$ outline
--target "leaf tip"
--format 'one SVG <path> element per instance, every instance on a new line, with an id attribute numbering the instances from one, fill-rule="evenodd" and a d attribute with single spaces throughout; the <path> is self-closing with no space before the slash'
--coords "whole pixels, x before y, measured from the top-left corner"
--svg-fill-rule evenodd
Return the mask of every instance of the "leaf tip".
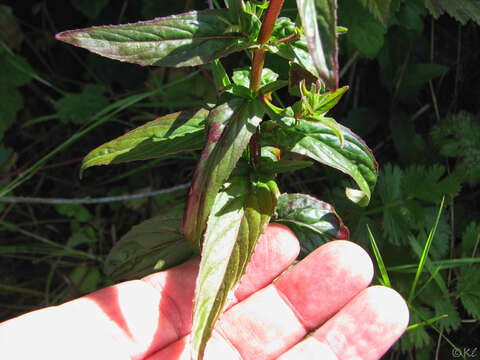
<path id="1" fill-rule="evenodd" d="M 78 44 L 75 38 L 75 34 L 79 31 L 77 30 L 68 30 L 66 31 L 65 31 L 55 34 L 55 39 L 60 41 L 74 45 Z"/>
<path id="2" fill-rule="evenodd" d="M 364 192 L 365 191 L 350 188 L 346 188 L 346 195 L 348 199 L 349 199 L 353 202 L 362 207 L 364 207 L 368 205 L 370 201 L 370 196 Z"/>

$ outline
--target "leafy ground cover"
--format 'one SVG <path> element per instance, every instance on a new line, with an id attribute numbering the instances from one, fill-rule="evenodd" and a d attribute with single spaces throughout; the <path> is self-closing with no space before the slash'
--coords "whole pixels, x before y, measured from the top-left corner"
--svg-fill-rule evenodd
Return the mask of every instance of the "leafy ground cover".
<path id="1" fill-rule="evenodd" d="M 113 61 L 56 42 L 53 35 L 64 30 L 95 25 L 124 23 L 208 7 L 205 2 L 111 1 L 68 1 L 53 5 L 47 2 L 0 4 L 0 60 L 4 70 L 0 84 L 3 100 L 0 106 L 0 159 L 2 194 L 16 197 L 29 196 L 25 203 L 1 203 L 0 272 L 0 320 L 29 310 L 61 302 L 112 283 L 115 261 L 106 254 L 136 223 L 160 215 L 179 202 L 185 202 L 187 184 L 154 196 L 102 202 L 37 204 L 38 198 L 59 199 L 103 198 L 128 194 L 143 194 L 159 189 L 167 189 L 190 182 L 200 154 L 194 151 L 172 156 L 158 153 L 158 160 L 88 168 L 80 179 L 81 160 L 90 150 L 160 116 L 178 111 L 190 111 L 206 101 L 216 101 L 215 82 L 207 65 L 197 69 L 147 68 Z M 463 7 L 451 8 L 445 1 L 394 0 L 384 9 L 379 1 L 342 0 L 338 8 L 339 24 L 350 30 L 340 37 L 340 85 L 350 86 L 331 116 L 367 140 L 380 164 L 379 180 L 368 207 L 355 206 L 345 198 L 344 189 L 354 183 L 322 166 L 278 175 L 279 188 L 288 193 L 308 193 L 332 204 L 350 231 L 350 237 L 370 251 L 369 225 L 393 286 L 409 299 L 412 314 L 411 328 L 392 351 L 406 353 L 415 358 L 431 358 L 434 353 L 449 357 L 455 344 L 457 351 L 475 348 L 478 344 L 478 321 L 480 317 L 479 258 L 480 223 L 478 201 L 480 125 L 477 101 L 478 87 L 478 18 L 474 2 L 460 1 Z M 414 297 L 410 290 L 429 232 L 434 226 L 443 195 L 446 201 Z M 267 55 L 265 66 L 280 74 L 288 73 L 288 62 Z M 229 75 L 233 69 L 249 65 L 245 57 L 227 57 L 222 61 Z M 289 92 L 280 90 L 273 102 L 286 105 L 294 101 Z M 286 1 L 281 17 L 296 15 L 295 1 Z M 154 236 L 146 230 L 140 243 L 145 244 Z M 193 150 L 203 146 L 188 142 Z M 286 214 L 278 213 L 277 219 L 280 223 Z M 178 226 L 165 222 L 165 228 Z M 379 272 L 377 282 L 385 281 Z"/>

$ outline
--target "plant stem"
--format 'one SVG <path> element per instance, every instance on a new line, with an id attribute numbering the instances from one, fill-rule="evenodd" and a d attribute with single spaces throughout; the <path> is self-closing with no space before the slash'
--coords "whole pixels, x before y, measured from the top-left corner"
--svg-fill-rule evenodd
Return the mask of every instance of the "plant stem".
<path id="1" fill-rule="evenodd" d="M 270 38 L 276 21 L 283 5 L 284 0 L 271 0 L 262 23 L 262 24 L 257 41 L 262 46 L 268 42 Z M 251 90 L 258 90 L 260 86 L 262 72 L 264 63 L 265 49 L 261 48 L 253 51 L 252 62 L 252 68 L 250 86 Z"/>
<path id="2" fill-rule="evenodd" d="M 283 5 L 284 0 L 270 0 L 270 3 L 262 23 L 257 42 L 258 42 L 262 45 L 266 44 L 270 38 L 276 21 Z"/>
<path id="3" fill-rule="evenodd" d="M 265 49 L 263 49 L 263 45 L 269 41 L 276 21 L 283 5 L 284 0 L 270 0 L 270 3 L 263 20 L 257 41 L 262 47 L 254 51 L 252 55 L 252 68 L 250 82 L 250 90 L 259 90 L 260 87 L 265 55 Z M 259 164 L 261 158 L 260 153 L 259 134 L 258 129 L 252 137 L 249 144 L 250 152 L 250 160 L 253 166 Z"/>
<path id="4" fill-rule="evenodd" d="M 265 50 L 263 49 L 258 49 L 253 52 L 252 57 L 252 69 L 250 82 L 250 86 L 251 90 L 258 90 L 260 87 L 262 74 L 264 63 Z"/>

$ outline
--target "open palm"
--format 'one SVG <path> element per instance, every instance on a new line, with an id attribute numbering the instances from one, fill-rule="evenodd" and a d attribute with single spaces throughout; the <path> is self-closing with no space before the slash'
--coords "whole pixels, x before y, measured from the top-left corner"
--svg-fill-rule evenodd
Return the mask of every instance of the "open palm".
<path id="1" fill-rule="evenodd" d="M 272 224 L 261 238 L 246 272 L 227 309 L 216 326 L 205 352 L 205 359 L 343 359 L 379 359 L 405 330 L 408 322 L 408 308 L 400 295 L 391 289 L 379 286 L 368 287 L 373 275 L 373 266 L 366 252 L 353 242 L 335 241 L 325 244 L 289 270 L 284 272 L 294 261 L 299 251 L 298 241 L 286 227 Z M 52 359 L 190 359 L 189 334 L 192 324 L 193 297 L 199 260 L 193 259 L 177 267 L 136 280 L 109 287 L 59 306 L 36 311 L 0 324 L 0 359 L 25 359 L 29 358 Z"/>

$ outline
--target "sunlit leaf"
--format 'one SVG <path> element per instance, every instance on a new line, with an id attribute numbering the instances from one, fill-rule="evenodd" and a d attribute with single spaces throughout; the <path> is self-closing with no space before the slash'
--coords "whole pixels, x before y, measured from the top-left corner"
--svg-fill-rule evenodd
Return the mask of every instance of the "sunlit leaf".
<path id="1" fill-rule="evenodd" d="M 263 124 L 262 140 L 264 144 L 275 146 L 309 157 L 321 163 L 337 169 L 351 176 L 358 185 L 360 189 L 346 189 L 347 197 L 361 206 L 366 206 L 369 202 L 377 179 L 378 165 L 371 151 L 363 141 L 349 129 L 341 125 L 339 127 L 344 139 L 344 144 L 342 148 L 340 140 L 335 132 L 330 128 L 321 123 L 308 121 L 301 119 L 284 118 L 276 122 L 270 121 Z"/>
<path id="2" fill-rule="evenodd" d="M 240 51 L 252 45 L 243 35 L 233 32 L 225 18 L 229 10 L 205 10 L 203 11 L 193 11 L 181 14 L 130 24 L 103 26 L 99 26 L 83 29 L 66 31 L 56 35 L 57 39 L 89 50 L 100 55 L 117 60 L 145 65 L 170 66 L 174 67 L 193 66 L 207 63 L 236 51 Z"/>
<path id="3" fill-rule="evenodd" d="M 118 138 L 102 145 L 92 151 L 84 158 L 81 169 L 81 172 L 92 166 L 111 164 L 156 158 L 180 152 L 198 150 L 205 144 L 205 122 L 210 111 L 203 109 L 196 111 L 184 111 L 166 115 L 137 128 Z"/>
<path id="4" fill-rule="evenodd" d="M 224 309 L 228 299 L 236 288 L 241 277 L 244 273 L 258 240 L 275 209 L 278 193 L 278 189 L 274 181 L 249 183 L 249 177 L 232 177 L 218 194 L 213 205 L 207 228 L 203 245 L 202 256 L 195 294 L 192 335 L 193 358 L 201 358 L 206 343 L 210 336 L 216 321 Z"/>
<path id="5" fill-rule="evenodd" d="M 293 231 L 299 240 L 301 246 L 302 256 L 307 255 L 321 245 L 329 241 L 336 239 L 349 239 L 349 231 L 335 211 L 332 205 L 305 194 L 290 194 L 284 193 L 279 197 L 274 221 L 285 225 Z"/>
<path id="6" fill-rule="evenodd" d="M 293 41 L 277 44 L 268 44 L 265 46 L 269 51 L 282 57 L 298 65 L 309 73 L 316 78 L 320 77 L 314 64 L 311 56 L 308 50 L 308 47 L 305 38 L 302 36 L 300 39 Z"/>
<path id="7" fill-rule="evenodd" d="M 302 23 L 309 51 L 318 75 L 327 85 L 330 89 L 335 90 L 338 86 L 338 59 L 336 19 L 337 0 L 297 0 L 297 5 Z"/>
<path id="8" fill-rule="evenodd" d="M 216 196 L 224 182 L 228 178 L 249 142 L 251 137 L 260 123 L 264 112 L 262 104 L 257 100 L 252 101 L 239 98 L 235 98 L 211 110 L 208 120 L 209 125 L 208 138 L 195 172 L 185 215 L 184 231 L 187 239 L 193 248 L 199 251 L 201 247 L 202 235 L 205 229 L 207 219 Z"/>

